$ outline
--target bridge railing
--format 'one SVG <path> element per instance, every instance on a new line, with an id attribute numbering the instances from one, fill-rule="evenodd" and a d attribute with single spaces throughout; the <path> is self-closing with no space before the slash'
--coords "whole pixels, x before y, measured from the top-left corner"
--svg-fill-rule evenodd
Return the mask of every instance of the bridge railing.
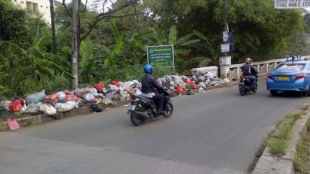
<path id="1" fill-rule="evenodd" d="M 287 58 L 284 58 L 280 59 L 275 59 L 266 61 L 252 62 L 252 64 L 254 67 L 258 72 L 259 73 L 267 73 L 271 71 L 277 67 L 280 63 L 287 60 Z M 240 64 L 233 64 L 229 66 L 228 65 L 229 70 L 227 76 L 227 78 L 231 80 L 232 79 L 236 78 L 238 79 L 242 73 L 241 68 L 244 64 L 244 63 Z M 207 66 L 209 67 L 194 68 L 191 70 L 192 74 L 193 74 L 198 71 L 205 73 L 206 72 L 212 72 L 217 78 L 218 76 L 218 67 L 216 66 Z M 303 59 L 306 60 L 310 61 L 310 55 L 306 56 L 302 56 Z"/>
<path id="2" fill-rule="evenodd" d="M 271 71 L 277 67 L 280 63 L 287 60 L 287 58 L 282 58 L 284 59 L 278 59 L 270 60 L 266 61 L 252 62 L 252 64 L 254 67 L 258 72 L 259 73 L 267 73 Z M 244 63 L 240 64 L 233 64 L 229 66 L 229 72 L 227 77 L 231 80 L 232 79 L 236 78 L 238 79 L 242 73 L 240 68 Z M 309 61 L 310 59 L 310 55 L 308 56 L 302 56 L 303 59 Z"/>

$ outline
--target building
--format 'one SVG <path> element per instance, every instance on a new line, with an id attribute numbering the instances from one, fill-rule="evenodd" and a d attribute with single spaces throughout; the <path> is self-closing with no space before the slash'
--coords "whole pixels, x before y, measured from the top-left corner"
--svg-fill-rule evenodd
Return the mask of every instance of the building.
<path id="1" fill-rule="evenodd" d="M 50 4 L 50 0 L 11 0 L 12 2 L 22 8 L 26 8 L 25 9 L 37 12 L 40 12 L 43 16 L 43 18 L 47 23 L 49 26 L 51 23 L 51 19 Z M 55 1 L 54 2 L 54 6 L 57 5 L 59 5 L 59 2 Z"/>

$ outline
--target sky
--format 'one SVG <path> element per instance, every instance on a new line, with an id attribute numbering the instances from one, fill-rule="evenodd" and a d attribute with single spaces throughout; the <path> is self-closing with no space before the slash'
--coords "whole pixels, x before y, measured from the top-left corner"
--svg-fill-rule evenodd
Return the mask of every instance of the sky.
<path id="1" fill-rule="evenodd" d="M 103 4 L 104 0 L 88 0 L 87 3 L 87 7 L 88 7 L 93 10 L 96 9 L 97 9 L 96 11 L 102 12 L 102 2 Z M 109 1 L 115 1 L 113 0 L 108 0 L 108 2 L 108 3 L 104 6 L 109 7 L 110 2 Z M 66 3 L 70 3 L 73 1 L 71 0 L 65 0 Z M 86 3 L 86 0 L 82 0 L 83 3 Z M 61 2 L 63 1 L 61 0 L 56 0 Z M 96 2 L 99 1 L 96 5 L 95 1 Z"/>

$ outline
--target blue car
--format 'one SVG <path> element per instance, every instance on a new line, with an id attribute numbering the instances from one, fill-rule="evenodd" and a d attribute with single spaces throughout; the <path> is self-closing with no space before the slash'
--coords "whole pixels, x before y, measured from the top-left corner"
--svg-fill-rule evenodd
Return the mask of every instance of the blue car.
<path id="1" fill-rule="evenodd" d="M 310 83 L 310 62 L 302 60 L 288 60 L 283 62 L 277 67 L 277 68 L 271 71 L 268 75 L 266 80 L 267 88 L 273 96 L 277 95 L 278 91 L 298 91 L 303 93 L 309 96 L 310 95 L 310 91 L 309 87 Z"/>

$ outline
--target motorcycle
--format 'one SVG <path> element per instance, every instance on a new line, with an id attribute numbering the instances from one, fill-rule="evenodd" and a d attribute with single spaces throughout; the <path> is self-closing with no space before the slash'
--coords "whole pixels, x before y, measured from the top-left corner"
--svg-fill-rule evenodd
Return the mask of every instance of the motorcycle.
<path id="1" fill-rule="evenodd" d="M 243 96 L 248 92 L 254 91 L 253 92 L 254 94 L 257 90 L 257 87 L 256 87 L 252 84 L 251 79 L 249 76 L 240 76 L 239 89 L 240 95 Z"/>
<path id="2" fill-rule="evenodd" d="M 127 114 L 131 116 L 130 117 L 132 124 L 136 126 L 142 125 L 146 120 L 156 118 L 162 115 L 156 112 L 157 110 L 156 104 L 153 99 L 147 97 L 142 95 L 131 95 L 132 100 L 131 100 L 129 105 L 125 105 L 128 109 Z M 173 106 L 172 102 L 170 98 L 170 92 L 165 89 L 161 92 L 164 96 L 164 112 L 163 117 L 168 118 L 172 115 L 173 111 Z"/>

